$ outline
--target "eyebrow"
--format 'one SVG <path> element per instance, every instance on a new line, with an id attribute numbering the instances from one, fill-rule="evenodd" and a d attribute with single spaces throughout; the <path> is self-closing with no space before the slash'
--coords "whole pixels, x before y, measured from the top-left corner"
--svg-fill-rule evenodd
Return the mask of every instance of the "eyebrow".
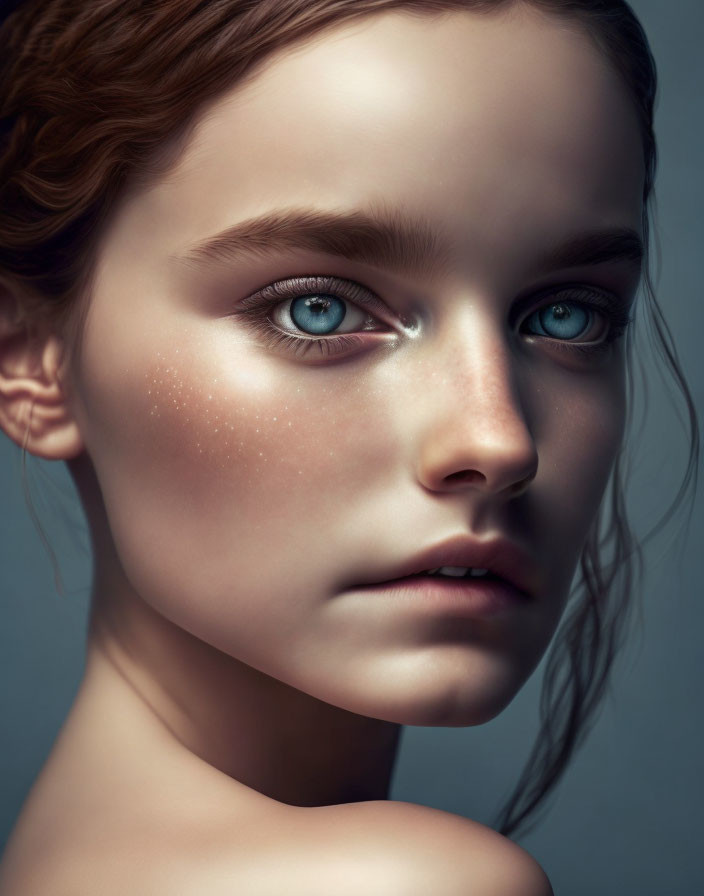
<path id="1" fill-rule="evenodd" d="M 629 262 L 637 268 L 641 265 L 644 255 L 644 244 L 639 234 L 630 227 L 612 227 L 606 229 L 578 234 L 547 252 L 537 264 L 540 269 L 553 270 L 563 268 L 598 265 L 617 262 Z"/>
<path id="2" fill-rule="evenodd" d="M 208 267 L 215 263 L 240 262 L 243 255 L 264 256 L 274 251 L 299 249 L 324 253 L 375 266 L 417 275 L 432 272 L 448 264 L 448 250 L 442 248 L 436 233 L 429 223 L 398 211 L 390 212 L 380 208 L 372 211 L 330 212 L 308 209 L 275 211 L 240 222 L 175 256 L 179 262 L 198 267 Z M 582 266 L 592 266 L 625 261 L 639 267 L 644 255 L 643 243 L 637 231 L 627 227 L 611 227 L 575 235 L 543 254 L 536 265 L 539 271 Z"/>
<path id="3" fill-rule="evenodd" d="M 273 251 L 301 249 L 329 254 L 374 266 L 417 274 L 433 271 L 446 257 L 430 225 L 400 212 L 374 211 L 330 212 L 296 209 L 273 212 L 241 222 L 192 247 L 177 257 L 180 261 L 200 267 L 217 263 L 240 260 L 243 254 L 263 256 Z"/>

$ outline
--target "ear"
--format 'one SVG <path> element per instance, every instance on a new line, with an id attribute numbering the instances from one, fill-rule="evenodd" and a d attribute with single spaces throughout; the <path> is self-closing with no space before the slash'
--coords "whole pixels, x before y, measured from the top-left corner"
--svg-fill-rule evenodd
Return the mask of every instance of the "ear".
<path id="1" fill-rule="evenodd" d="M 19 304 L 11 293 L 0 284 L 0 426 L 12 440 L 33 454 L 46 459 L 63 460 L 76 456 L 82 452 L 83 444 L 69 404 L 63 378 L 62 364 L 65 354 L 63 340 L 47 326 L 31 325 L 19 311 Z"/>

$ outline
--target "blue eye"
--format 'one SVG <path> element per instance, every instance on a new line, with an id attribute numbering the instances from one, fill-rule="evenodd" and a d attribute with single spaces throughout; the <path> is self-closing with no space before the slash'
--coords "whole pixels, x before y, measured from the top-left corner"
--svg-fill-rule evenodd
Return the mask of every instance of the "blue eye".
<path id="1" fill-rule="evenodd" d="M 327 335 L 336 329 L 346 316 L 346 303 L 336 296 L 327 294 L 314 294 L 297 297 L 290 305 L 290 315 L 292 320 L 303 332 L 315 335 Z"/>
<path id="2" fill-rule="evenodd" d="M 386 304 L 367 288 L 356 282 L 332 276 L 315 275 L 294 277 L 272 283 L 253 294 L 240 300 L 236 315 L 248 320 L 255 332 L 261 335 L 266 346 L 298 357 L 312 357 L 311 362 L 347 357 L 383 342 L 387 343 L 397 339 Z"/>
<path id="3" fill-rule="evenodd" d="M 573 340 L 585 334 L 590 327 L 593 319 L 593 312 L 578 302 L 563 301 L 548 305 L 533 312 L 526 320 L 529 332 L 557 339 Z"/>

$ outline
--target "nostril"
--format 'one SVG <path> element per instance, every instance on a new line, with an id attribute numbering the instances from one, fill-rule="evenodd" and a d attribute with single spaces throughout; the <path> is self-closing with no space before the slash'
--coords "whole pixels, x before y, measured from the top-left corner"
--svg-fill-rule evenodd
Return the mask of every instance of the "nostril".
<path id="1" fill-rule="evenodd" d="M 448 483 L 477 484 L 482 484 L 486 482 L 486 477 L 478 471 L 474 470 L 462 470 L 457 472 L 450 474 L 445 477 L 445 481 Z"/>

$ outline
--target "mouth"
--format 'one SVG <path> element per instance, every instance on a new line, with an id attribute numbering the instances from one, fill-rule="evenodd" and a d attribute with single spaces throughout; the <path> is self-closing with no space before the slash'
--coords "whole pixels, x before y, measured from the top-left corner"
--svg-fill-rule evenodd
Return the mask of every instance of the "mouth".
<path id="1" fill-rule="evenodd" d="M 498 578 L 486 568 L 476 567 L 465 567 L 444 566 L 431 569 L 416 574 L 416 575 L 443 579 L 448 578 L 474 578 L 479 579 Z"/>
<path id="2" fill-rule="evenodd" d="M 473 568 L 460 574 L 455 572 L 425 571 L 380 582 L 369 584 L 357 589 L 368 597 L 391 600 L 396 610 L 405 607 L 411 612 L 435 617 L 438 613 L 452 618 L 465 617 L 472 619 L 487 617 L 503 617 L 532 604 L 527 595 L 505 579 L 481 568 Z"/>
<path id="3" fill-rule="evenodd" d="M 427 586 L 447 588 L 500 589 L 504 593 L 525 600 L 532 600 L 540 589 L 540 577 L 534 558 L 521 546 L 502 537 L 483 541 L 464 535 L 448 540 L 421 551 L 406 561 L 367 581 L 362 587 L 377 587 L 410 585 L 414 583 Z"/>

